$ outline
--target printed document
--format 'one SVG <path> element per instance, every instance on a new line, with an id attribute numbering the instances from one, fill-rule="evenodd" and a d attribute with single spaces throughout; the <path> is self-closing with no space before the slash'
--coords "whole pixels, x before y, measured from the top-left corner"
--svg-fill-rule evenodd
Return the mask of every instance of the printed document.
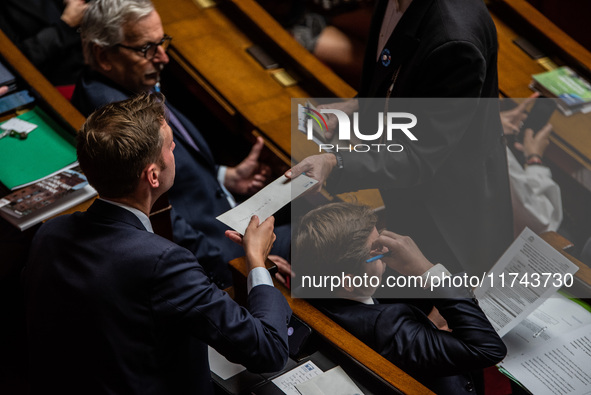
<path id="1" fill-rule="evenodd" d="M 474 291 L 480 306 L 501 338 L 528 316 L 549 297 L 564 285 L 572 282 L 574 273 L 578 270 L 576 266 L 527 227 L 522 232 L 484 278 L 482 285 Z"/>
<path id="2" fill-rule="evenodd" d="M 307 190 L 319 182 L 303 174 L 291 180 L 283 175 L 281 176 L 249 199 L 232 209 L 215 218 L 217 219 L 243 235 L 244 234 L 252 216 L 257 215 L 261 223 L 280 209 Z"/>

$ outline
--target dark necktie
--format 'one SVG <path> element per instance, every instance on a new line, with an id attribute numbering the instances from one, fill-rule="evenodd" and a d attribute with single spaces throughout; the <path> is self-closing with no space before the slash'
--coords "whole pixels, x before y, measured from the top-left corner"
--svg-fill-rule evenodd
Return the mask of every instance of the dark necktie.
<path id="1" fill-rule="evenodd" d="M 167 107 L 170 124 L 177 130 L 190 146 L 194 148 L 198 153 L 200 150 L 195 142 L 176 115 Z"/>

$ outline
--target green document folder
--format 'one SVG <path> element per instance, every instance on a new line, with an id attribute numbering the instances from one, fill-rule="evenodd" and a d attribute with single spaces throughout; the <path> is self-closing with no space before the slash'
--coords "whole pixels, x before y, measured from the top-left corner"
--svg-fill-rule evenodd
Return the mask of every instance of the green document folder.
<path id="1" fill-rule="evenodd" d="M 39 107 L 16 117 L 37 125 L 36 129 L 29 133 L 27 139 L 23 140 L 8 136 L 0 139 L 0 181 L 10 189 L 38 180 L 58 171 L 71 164 L 77 160 L 74 137 L 57 124 L 43 111 Z"/>

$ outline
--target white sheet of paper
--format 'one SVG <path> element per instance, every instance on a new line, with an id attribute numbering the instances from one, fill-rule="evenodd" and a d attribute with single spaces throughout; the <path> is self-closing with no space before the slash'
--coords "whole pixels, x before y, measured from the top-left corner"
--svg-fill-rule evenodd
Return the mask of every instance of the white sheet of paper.
<path id="1" fill-rule="evenodd" d="M 216 350 L 209 346 L 208 347 L 208 355 L 210 370 L 213 372 L 223 380 L 230 378 L 247 369 L 242 365 L 233 363 L 227 360 L 223 355 L 219 354 Z"/>
<path id="2" fill-rule="evenodd" d="M 272 380 L 273 383 L 283 392 L 288 395 L 301 395 L 299 391 L 295 387 L 296 385 L 307 381 L 314 377 L 323 373 L 321 369 L 316 366 L 312 361 L 308 361 L 301 365 L 300 365 L 286 373 Z"/>
<path id="3" fill-rule="evenodd" d="M 312 378 L 304 383 L 296 384 L 297 390 L 303 395 L 330 395 L 334 394 L 345 395 L 363 395 L 363 393 L 339 365 L 338 366 L 320 375 Z"/>
<path id="4" fill-rule="evenodd" d="M 307 190 L 319 182 L 305 175 L 301 175 L 290 181 L 288 178 L 282 175 L 277 179 L 250 198 L 236 207 L 216 217 L 217 219 L 243 235 L 244 234 L 252 216 L 257 215 L 261 223 L 280 209 Z"/>
<path id="5" fill-rule="evenodd" d="M 565 342 L 564 339 L 556 339 L 549 342 L 540 347 L 534 347 L 530 352 L 500 364 L 508 371 L 533 394 L 578 394 L 591 394 L 591 374 L 589 368 L 591 364 L 591 326 L 585 326 L 569 333 L 569 340 Z"/>
<path id="6" fill-rule="evenodd" d="M 524 286 L 519 281 L 525 274 L 529 280 L 532 273 L 557 273 L 562 277 L 567 273 L 574 274 L 579 268 L 528 228 L 525 228 L 513 243 L 495 264 L 491 270 L 494 281 L 491 285 L 488 274 L 482 287 L 475 289 L 474 293 L 479 302 L 480 306 L 501 338 L 528 316 L 550 296 L 556 292 L 559 287 L 553 285 L 553 281 L 545 281 L 543 276 L 539 286 Z M 500 275 L 504 276 L 504 286 L 502 283 Z"/>
<path id="7" fill-rule="evenodd" d="M 38 127 L 37 125 L 30 122 L 25 121 L 15 117 L 16 118 L 12 118 L 1 125 L 0 124 L 0 128 L 4 130 L 13 130 L 20 133 L 21 132 L 29 133 Z"/>
<path id="8" fill-rule="evenodd" d="M 508 351 L 507 355 L 503 363 L 529 352 L 535 348 L 543 345 L 556 339 L 563 339 L 565 345 L 570 339 L 570 333 L 584 326 L 591 326 L 591 313 L 583 307 L 559 293 L 548 299 L 523 321 L 503 337 L 503 341 L 507 347 Z"/>

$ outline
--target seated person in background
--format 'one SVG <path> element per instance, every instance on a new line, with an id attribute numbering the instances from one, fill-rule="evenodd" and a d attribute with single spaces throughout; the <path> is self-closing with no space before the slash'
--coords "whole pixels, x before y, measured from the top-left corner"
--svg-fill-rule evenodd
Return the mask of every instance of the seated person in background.
<path id="1" fill-rule="evenodd" d="M 380 285 L 374 282 L 366 287 L 344 283 L 333 292 L 334 299 L 316 299 L 315 304 L 336 322 L 399 367 L 439 394 L 474 393 L 474 386 L 471 382 L 470 372 L 496 364 L 503 359 L 506 353 L 505 346 L 468 290 L 463 288 L 444 289 L 445 298 L 429 300 L 447 322 L 450 331 L 437 329 L 422 310 L 405 300 L 390 299 L 385 303 L 379 303 L 371 297 Z M 333 203 L 311 211 L 303 217 L 294 242 L 293 259 L 294 265 L 305 262 L 316 269 L 318 275 L 374 276 L 380 279 L 387 265 L 404 276 L 437 276 L 446 269 L 439 264 L 435 266 L 426 259 L 411 239 L 388 231 L 377 232 L 375 215 L 368 207 L 347 203 Z M 388 250 L 390 255 L 370 262 L 367 259 Z M 305 274 L 296 265 L 297 274 L 300 278 Z"/>
<path id="2" fill-rule="evenodd" d="M 235 167 L 227 167 L 216 164 L 206 140 L 190 120 L 168 103 L 167 109 L 176 147 L 177 180 L 167 195 L 174 210 L 173 223 L 174 240 L 184 246 L 199 245 L 199 251 L 194 251 L 210 277 L 221 289 L 231 285 L 231 276 L 227 262 L 244 254 L 243 249 L 223 236 L 227 227 L 215 218 L 236 205 L 232 193 L 243 195 L 257 192 L 267 179 L 265 169 L 259 166 L 258 158 L 263 146 L 262 138 L 258 139 L 247 157 Z M 149 0 L 96 0 L 90 4 L 81 26 L 81 34 L 85 58 L 90 67 L 85 70 L 75 89 L 72 103 L 86 116 L 102 105 L 127 98 L 139 93 L 153 90 L 159 82 L 161 69 L 170 61 L 165 51 L 172 38 L 164 33 L 160 17 Z M 272 253 L 286 257 L 289 253 L 290 234 L 288 227 L 280 227 L 276 229 L 278 240 Z"/>
<path id="3" fill-rule="evenodd" d="M 31 390 L 35 394 L 214 394 L 206 350 L 208 344 L 232 361 L 243 364 L 253 372 L 270 372 L 282 369 L 288 357 L 287 326 L 291 312 L 284 297 L 273 285 L 264 263 L 274 239 L 272 217 L 260 224 L 256 216 L 252 218 L 243 238 L 234 233 L 233 239 L 244 244 L 249 272 L 247 309 L 239 306 L 225 293 L 212 284 L 191 252 L 153 233 L 148 217 L 152 205 L 173 184 L 175 176 L 174 144 L 171 130 L 167 123 L 163 96 L 145 94 L 128 100 L 108 105 L 92 114 L 79 132 L 77 150 L 79 162 L 90 183 L 101 195 L 87 211 L 59 217 L 44 224 L 33 239 L 29 260 L 23 274 L 25 291 Z"/>
<path id="4" fill-rule="evenodd" d="M 511 148 L 507 146 L 507 153 L 508 167 L 514 223 L 514 236 L 518 235 L 527 226 L 538 234 L 547 231 L 557 231 L 562 221 L 563 216 L 560 186 L 553 180 L 550 169 L 544 165 L 543 159 L 545 151 L 549 144 L 549 136 L 552 130 L 552 126 L 548 124 L 535 133 L 530 129 L 523 131 L 523 143 L 515 142 L 513 149 L 522 152 L 525 160 L 523 164 L 516 158 Z M 519 133 L 523 122 L 527 117 L 526 107 L 539 96 L 534 94 L 513 109 L 501 112 L 501 119 L 505 136 L 513 136 Z"/>
<path id="5" fill-rule="evenodd" d="M 310 3 L 299 0 L 258 0 L 259 4 L 271 15 L 293 36 L 295 40 L 319 59 L 355 89 L 359 89 L 363 62 L 363 58 L 373 10 L 373 0 L 365 0 L 342 2 L 323 1 L 322 4 L 310 7 Z"/>
<path id="6" fill-rule="evenodd" d="M 85 0 L 1 0 L 0 5 L 0 28 L 44 75 L 53 85 L 74 85 L 83 67 L 83 60 L 80 36 L 77 30 L 88 5 Z"/>

